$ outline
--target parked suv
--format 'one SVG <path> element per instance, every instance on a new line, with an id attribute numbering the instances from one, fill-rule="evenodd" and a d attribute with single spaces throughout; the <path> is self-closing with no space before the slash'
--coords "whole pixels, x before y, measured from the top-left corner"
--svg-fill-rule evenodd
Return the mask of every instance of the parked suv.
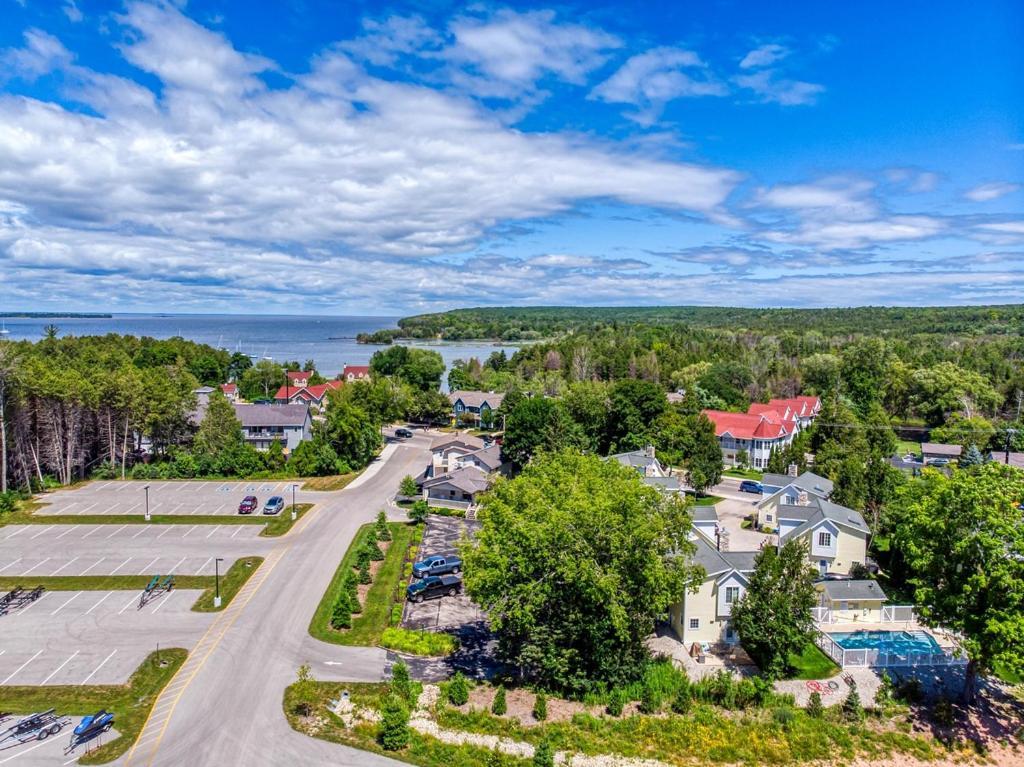
<path id="1" fill-rule="evenodd" d="M 262 514 L 267 515 L 279 514 L 284 508 L 284 501 L 282 497 L 278 496 L 273 496 L 265 503 Z"/>
<path id="2" fill-rule="evenodd" d="M 413 569 L 413 573 L 415 577 L 420 578 L 433 575 L 441 575 L 449 573 L 456 574 L 460 572 L 462 563 L 460 558 L 454 555 L 446 556 L 434 555 L 414 564 Z"/>
<path id="3" fill-rule="evenodd" d="M 763 487 L 761 483 L 753 480 L 742 480 L 739 488 L 741 492 L 755 493 L 759 494 L 763 493 Z"/>
<path id="4" fill-rule="evenodd" d="M 414 582 L 407 587 L 407 598 L 411 601 L 419 603 L 427 599 L 449 596 L 454 596 L 462 591 L 462 580 L 456 575 L 444 575 L 442 576 L 430 576 Z"/>
<path id="5" fill-rule="evenodd" d="M 399 428 L 395 430 L 395 435 L 397 438 L 406 439 L 414 437 L 412 431 L 406 428 Z"/>
<path id="6" fill-rule="evenodd" d="M 238 514 L 251 514 L 258 508 L 258 499 L 252 495 L 248 495 L 243 499 L 238 508 Z"/>

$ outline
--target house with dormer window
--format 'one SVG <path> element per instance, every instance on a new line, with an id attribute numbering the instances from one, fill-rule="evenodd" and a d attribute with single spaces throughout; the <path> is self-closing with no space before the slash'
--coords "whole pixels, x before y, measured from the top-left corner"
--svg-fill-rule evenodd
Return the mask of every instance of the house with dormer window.
<path id="1" fill-rule="evenodd" d="M 771 474 L 765 474 L 762 479 L 762 500 L 758 503 L 757 520 L 758 529 L 773 530 L 778 528 L 778 508 L 783 505 L 794 506 L 799 505 L 803 506 L 809 504 L 811 497 L 828 500 L 834 488 L 833 482 L 810 471 L 806 471 L 798 476 Z"/>
<path id="2" fill-rule="evenodd" d="M 808 496 L 806 503 L 793 505 L 782 504 L 777 507 L 778 521 L 778 540 L 780 546 L 792 539 L 801 540 L 806 543 L 810 563 L 821 577 L 831 574 L 849 575 L 854 564 L 865 564 L 867 556 L 867 545 L 870 531 L 863 517 L 859 512 L 821 498 Z"/>

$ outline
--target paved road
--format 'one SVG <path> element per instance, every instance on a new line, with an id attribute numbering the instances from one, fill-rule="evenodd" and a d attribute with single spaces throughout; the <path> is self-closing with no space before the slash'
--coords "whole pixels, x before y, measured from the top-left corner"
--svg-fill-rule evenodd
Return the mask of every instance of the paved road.
<path id="1" fill-rule="evenodd" d="M 387 446 L 380 459 L 349 487 L 323 501 L 267 554 L 265 563 L 224 613 L 220 613 L 158 703 L 134 751 L 121 763 L 135 765 L 321 765 L 394 765 L 398 762 L 300 735 L 290 728 L 282 713 L 282 690 L 294 680 L 298 665 L 309 662 L 317 679 L 378 681 L 388 668 L 387 653 L 376 648 L 346 648 L 321 643 L 308 636 L 308 624 L 340 560 L 360 525 L 371 520 L 386 504 L 404 475 L 418 473 L 428 459 L 428 438 L 419 435 L 412 441 Z"/>

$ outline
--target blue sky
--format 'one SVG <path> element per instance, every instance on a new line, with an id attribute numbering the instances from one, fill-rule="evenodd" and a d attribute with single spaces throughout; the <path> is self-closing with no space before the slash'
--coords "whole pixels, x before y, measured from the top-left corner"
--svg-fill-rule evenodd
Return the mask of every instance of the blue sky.
<path id="1" fill-rule="evenodd" d="M 1024 97 L 1024 6 L 1017 2 L 839 3 L 768 2 L 495 4 L 326 2 L 128 2 L 0 0 L 0 310 L 191 311 L 378 314 L 495 304 L 717 304 L 771 306 L 1012 303 L 1024 301 Z"/>

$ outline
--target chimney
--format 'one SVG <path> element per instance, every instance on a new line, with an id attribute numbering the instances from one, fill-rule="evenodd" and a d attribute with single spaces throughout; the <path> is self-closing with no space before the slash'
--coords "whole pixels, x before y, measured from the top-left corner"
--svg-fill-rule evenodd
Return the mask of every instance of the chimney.
<path id="1" fill-rule="evenodd" d="M 802 506 L 809 506 L 809 498 L 808 494 L 805 490 L 801 489 L 798 494 L 797 499 L 797 505 Z"/>
<path id="2" fill-rule="evenodd" d="M 654 445 L 648 445 L 645 450 L 646 457 L 654 459 L 656 450 Z"/>
<path id="3" fill-rule="evenodd" d="M 798 477 L 798 467 L 796 463 L 790 463 L 787 468 L 787 475 L 791 477 Z"/>

